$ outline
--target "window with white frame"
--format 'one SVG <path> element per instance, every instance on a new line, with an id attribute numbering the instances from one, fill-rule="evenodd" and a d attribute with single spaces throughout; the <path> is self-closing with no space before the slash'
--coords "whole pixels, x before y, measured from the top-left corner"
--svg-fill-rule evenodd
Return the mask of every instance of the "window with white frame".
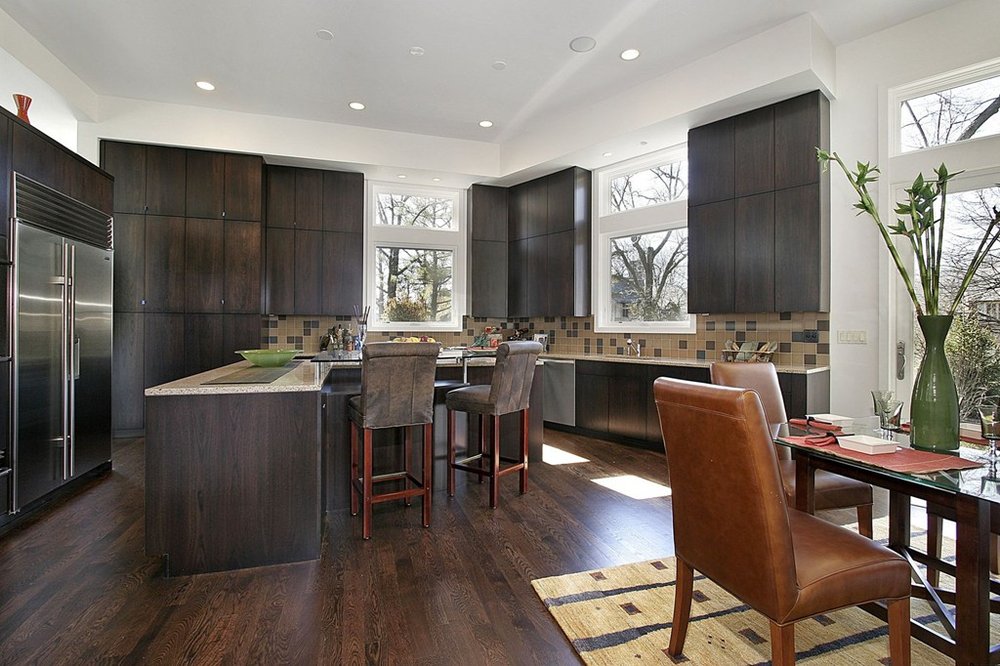
<path id="1" fill-rule="evenodd" d="M 687 165 L 685 145 L 618 164 L 597 173 L 597 218 L 594 230 L 597 313 L 595 325 L 597 331 L 635 331 L 689 333 L 695 331 L 695 318 L 687 312 Z"/>
<path id="2" fill-rule="evenodd" d="M 896 91 L 897 114 L 895 120 L 897 130 L 894 134 L 897 154 L 909 152 L 993 135 L 1000 134 L 1000 61 L 991 61 L 944 76 L 914 83 Z"/>
<path id="3" fill-rule="evenodd" d="M 459 330 L 465 307 L 466 259 L 466 231 L 464 198 L 460 191 L 425 187 L 414 187 L 375 182 L 369 183 L 367 238 L 366 302 L 373 306 L 368 325 L 374 330 Z"/>

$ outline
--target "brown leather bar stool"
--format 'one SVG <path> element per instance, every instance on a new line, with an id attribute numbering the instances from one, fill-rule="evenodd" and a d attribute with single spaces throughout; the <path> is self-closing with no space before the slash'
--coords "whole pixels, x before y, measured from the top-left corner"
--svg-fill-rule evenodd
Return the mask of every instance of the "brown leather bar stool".
<path id="1" fill-rule="evenodd" d="M 387 343 L 368 343 L 362 350 L 362 393 L 348 400 L 348 414 L 351 421 L 351 514 L 357 516 L 360 496 L 363 515 L 363 537 L 368 540 L 371 535 L 373 503 L 402 499 L 408 506 L 412 497 L 422 496 L 423 526 L 429 528 L 432 490 L 433 405 L 436 365 L 440 347 L 438 343 Z M 404 428 L 404 470 L 373 476 L 373 431 L 388 428 Z M 411 468 L 412 428 L 422 425 L 422 478 L 414 477 Z M 373 485 L 390 481 L 403 482 L 403 489 L 375 494 Z M 363 431 L 363 448 L 359 473 L 359 429 Z"/>
<path id="2" fill-rule="evenodd" d="M 542 350 L 542 344 L 535 342 L 504 342 L 498 347 L 494 372 L 491 385 L 476 385 L 450 391 L 445 398 L 448 411 L 448 462 L 449 466 L 448 495 L 453 498 L 455 491 L 455 469 L 490 478 L 490 508 L 496 508 L 499 494 L 499 478 L 509 473 L 520 472 L 520 494 L 527 492 L 528 475 L 528 430 L 529 398 L 537 359 Z M 455 446 L 456 410 L 479 415 L 480 450 L 478 454 L 456 461 Z M 500 416 L 514 412 L 521 412 L 520 459 L 502 458 L 500 454 Z M 487 453 L 487 415 L 491 417 L 491 444 Z M 513 463 L 501 469 L 500 462 Z"/>
<path id="3" fill-rule="evenodd" d="M 787 417 L 776 370 L 772 363 L 750 363 L 716 362 L 710 368 L 712 383 L 725 386 L 751 389 L 757 393 L 763 406 L 769 424 L 787 423 Z M 873 490 L 869 484 L 821 470 L 816 472 L 814 489 L 815 509 L 821 510 L 856 507 L 859 533 L 869 538 L 873 536 Z M 794 504 L 796 491 L 796 478 L 795 463 L 786 447 L 775 444 L 780 474 L 787 503 Z"/>

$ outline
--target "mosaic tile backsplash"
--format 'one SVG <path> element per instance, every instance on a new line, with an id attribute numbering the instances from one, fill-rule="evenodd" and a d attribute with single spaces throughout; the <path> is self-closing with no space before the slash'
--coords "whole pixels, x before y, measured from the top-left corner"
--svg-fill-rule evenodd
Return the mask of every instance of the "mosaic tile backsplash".
<path id="1" fill-rule="evenodd" d="M 829 366 L 830 326 L 828 313 L 795 313 L 698 315 L 696 332 L 692 334 L 594 333 L 593 317 L 557 317 L 502 319 L 463 317 L 463 331 L 427 333 L 446 346 L 467 344 L 487 326 L 498 327 L 508 336 L 516 329 L 528 329 L 532 333 L 548 333 L 550 353 L 597 355 L 625 355 L 625 338 L 631 337 L 641 345 L 642 355 L 685 360 L 719 360 L 726 341 L 745 342 L 778 342 L 778 350 L 772 360 L 779 366 Z M 262 347 L 295 347 L 311 353 L 319 351 L 320 338 L 331 328 L 354 325 L 350 317 L 269 316 L 262 319 Z M 421 335 L 413 332 L 370 332 L 368 341 L 385 341 L 397 336 Z M 805 342 L 811 338 L 819 342 Z"/>

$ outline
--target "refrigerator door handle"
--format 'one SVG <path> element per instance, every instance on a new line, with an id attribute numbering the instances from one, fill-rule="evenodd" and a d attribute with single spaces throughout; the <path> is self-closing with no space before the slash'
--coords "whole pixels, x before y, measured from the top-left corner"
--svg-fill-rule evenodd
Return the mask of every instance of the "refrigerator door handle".
<path id="1" fill-rule="evenodd" d="M 68 255 L 67 266 L 66 312 L 65 321 L 67 340 L 68 371 L 65 395 L 66 406 L 65 410 L 66 418 L 66 426 L 64 431 L 66 446 L 68 453 L 66 457 L 68 463 L 65 468 L 66 478 L 72 478 L 75 474 L 75 381 L 79 376 L 79 341 L 75 332 L 76 304 L 75 273 L 76 269 L 76 244 L 67 244 L 64 256 Z"/>

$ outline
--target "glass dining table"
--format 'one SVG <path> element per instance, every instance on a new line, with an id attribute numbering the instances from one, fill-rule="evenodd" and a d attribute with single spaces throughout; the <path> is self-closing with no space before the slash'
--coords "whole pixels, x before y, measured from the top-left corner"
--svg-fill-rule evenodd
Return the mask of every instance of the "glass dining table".
<path id="1" fill-rule="evenodd" d="M 889 493 L 889 517 L 888 546 L 908 560 L 913 570 L 913 597 L 926 600 L 932 608 L 943 631 L 913 621 L 912 636 L 955 659 L 956 664 L 980 665 L 1000 663 L 1000 645 L 991 645 L 990 616 L 992 610 L 1000 611 L 1000 601 L 992 601 L 991 595 L 1000 594 L 1000 582 L 991 579 L 989 568 L 991 535 L 1000 533 L 1000 480 L 996 465 L 985 462 L 976 468 L 925 473 L 904 473 L 877 466 L 877 462 L 851 459 L 837 455 L 827 448 L 806 444 L 794 438 L 814 434 L 788 424 L 772 425 L 775 442 L 789 448 L 796 463 L 796 509 L 814 513 L 814 478 L 816 470 L 825 470 L 887 489 Z M 954 565 L 911 545 L 911 497 L 923 499 L 957 524 Z M 954 577 L 954 590 L 930 583 L 918 564 Z M 956 453 L 963 459 L 975 461 L 982 459 L 982 450 L 962 446 Z M 885 607 L 870 603 L 864 608 L 885 620 Z M 901 447 L 909 447 L 907 435 L 899 433 L 892 436 Z"/>

